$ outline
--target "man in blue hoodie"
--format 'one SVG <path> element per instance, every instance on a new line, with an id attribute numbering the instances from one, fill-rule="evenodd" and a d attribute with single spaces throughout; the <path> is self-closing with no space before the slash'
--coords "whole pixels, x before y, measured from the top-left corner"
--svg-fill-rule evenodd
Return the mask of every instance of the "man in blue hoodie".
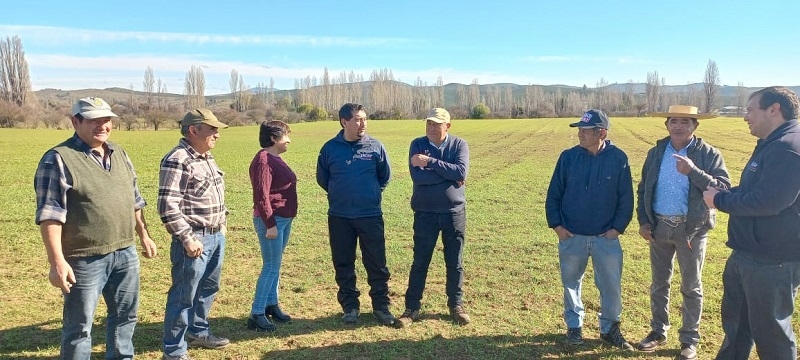
<path id="1" fill-rule="evenodd" d="M 386 261 L 384 227 L 381 204 L 382 192 L 390 180 L 390 168 L 387 153 L 382 143 L 366 134 L 367 115 L 363 105 L 348 103 L 342 106 L 339 112 L 340 124 L 342 128 L 336 136 L 324 144 L 319 153 L 316 174 L 317 183 L 327 194 L 329 205 L 328 216 L 329 238 L 336 281 L 339 287 L 337 298 L 344 312 L 342 320 L 345 324 L 355 324 L 360 314 L 359 291 L 356 286 L 355 260 L 356 256 L 356 246 L 360 242 L 363 263 L 366 269 L 374 318 L 386 326 L 396 326 L 396 319 L 389 310 L 390 304 L 388 282 L 390 274 Z"/>
<path id="2" fill-rule="evenodd" d="M 722 325 L 725 337 L 716 359 L 748 359 L 754 342 L 759 358 L 772 360 L 797 359 L 797 349 L 792 324 L 792 317 L 797 291 L 800 284 L 800 171 L 800 126 L 797 119 L 800 111 L 800 101 L 793 91 L 784 87 L 768 87 L 755 92 L 749 98 L 744 119 L 748 124 L 751 134 L 759 139 L 753 152 L 743 171 L 739 186 L 727 190 L 710 187 L 703 194 L 706 205 L 729 214 L 727 246 L 733 250 L 727 261 L 723 274 L 723 295 L 721 307 Z"/>
<path id="3" fill-rule="evenodd" d="M 564 316 L 567 327 L 566 344 L 575 346 L 583 343 L 582 328 L 585 314 L 581 296 L 583 278 L 589 258 L 592 258 L 596 284 L 600 294 L 600 338 L 605 344 L 625 350 L 634 350 L 620 332 L 622 262 L 623 254 L 619 239 L 631 220 L 633 212 L 633 195 L 632 180 L 627 155 L 608 140 L 609 119 L 601 110 L 589 110 L 582 116 L 581 120 L 569 126 L 578 127 L 579 145 L 562 152 L 556 165 L 548 190 L 545 207 L 548 226 L 557 233 L 561 276 L 564 292 Z"/>
<path id="4" fill-rule="evenodd" d="M 442 237 L 446 270 L 446 291 L 448 298 L 448 305 L 453 322 L 460 325 L 467 325 L 471 321 L 463 306 L 463 250 L 466 225 L 466 211 L 465 182 L 469 165 L 469 149 L 466 141 L 448 133 L 451 125 L 449 112 L 442 108 L 430 109 L 426 122 L 426 135 L 415 139 L 411 143 L 409 153 L 409 169 L 413 185 L 411 206 L 414 211 L 413 260 L 409 276 L 409 283 L 405 298 L 406 310 L 399 319 L 400 326 L 407 326 L 418 319 L 429 266 L 440 232 Z"/>

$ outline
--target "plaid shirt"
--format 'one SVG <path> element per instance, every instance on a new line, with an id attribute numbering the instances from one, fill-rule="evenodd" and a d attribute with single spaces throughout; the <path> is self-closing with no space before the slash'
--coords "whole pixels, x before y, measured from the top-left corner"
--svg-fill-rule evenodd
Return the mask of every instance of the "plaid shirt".
<path id="1" fill-rule="evenodd" d="M 39 163 L 35 174 L 34 183 L 37 205 L 35 219 L 37 225 L 46 220 L 54 220 L 65 224 L 68 207 L 67 200 L 67 193 L 72 187 L 73 179 L 61 156 L 52 148 L 45 153 Z M 124 152 L 122 148 L 115 144 L 105 143 L 107 151 L 104 157 L 92 149 L 75 134 L 71 138 L 86 156 L 96 161 L 96 163 L 109 172 L 112 166 L 110 158 L 111 153 L 117 149 Z M 137 211 L 147 204 L 142 197 L 137 184 L 137 180 L 132 163 L 125 152 L 125 165 L 129 167 L 134 174 L 134 197 Z"/>
<path id="2" fill-rule="evenodd" d="M 159 177 L 158 208 L 161 219 L 169 233 L 184 242 L 192 238 L 193 234 L 192 227 L 214 227 L 226 224 L 226 216 L 227 212 L 224 199 L 224 174 L 219 168 L 210 152 L 201 154 L 191 147 L 183 137 L 176 146 L 161 161 Z"/>

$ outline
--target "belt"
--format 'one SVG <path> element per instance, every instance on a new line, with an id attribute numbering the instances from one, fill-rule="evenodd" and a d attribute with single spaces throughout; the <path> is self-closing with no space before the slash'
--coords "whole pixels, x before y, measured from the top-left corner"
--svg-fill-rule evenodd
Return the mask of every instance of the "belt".
<path id="1" fill-rule="evenodd" d="M 688 220 L 687 219 L 685 215 L 667 215 L 655 214 L 656 217 L 661 220 L 668 224 L 673 225 L 673 226 L 679 224 L 684 223 Z"/>
<path id="2" fill-rule="evenodd" d="M 203 234 L 204 235 L 211 234 L 215 234 L 221 231 L 222 227 L 222 226 L 217 225 L 219 226 L 202 227 L 204 226 L 192 226 L 192 231 L 195 232 L 199 232 Z"/>

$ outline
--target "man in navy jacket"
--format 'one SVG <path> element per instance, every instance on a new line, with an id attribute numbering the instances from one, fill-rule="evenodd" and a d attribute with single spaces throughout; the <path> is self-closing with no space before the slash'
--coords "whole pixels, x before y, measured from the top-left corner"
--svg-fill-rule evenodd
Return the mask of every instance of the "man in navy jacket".
<path id="1" fill-rule="evenodd" d="M 386 326 L 396 326 L 396 319 L 389 310 L 390 304 L 388 282 L 390 274 L 386 261 L 384 227 L 381 205 L 382 192 L 390 180 L 390 168 L 387 153 L 382 143 L 366 134 L 367 116 L 361 104 L 346 103 L 339 111 L 341 129 L 336 136 L 324 144 L 318 156 L 316 179 L 319 186 L 326 191 L 329 204 L 328 217 L 329 236 L 336 281 L 339 287 L 337 298 L 344 312 L 342 320 L 345 324 L 355 324 L 360 314 L 359 291 L 356 286 L 355 260 L 356 256 L 356 245 L 360 241 L 362 258 L 367 274 L 374 317 Z"/>
<path id="2" fill-rule="evenodd" d="M 724 292 L 721 306 L 722 324 L 725 337 L 716 359 L 748 359 L 754 342 L 759 358 L 772 360 L 797 359 L 797 349 L 791 320 L 800 279 L 800 169 L 800 126 L 797 119 L 800 111 L 800 101 L 794 92 L 784 87 L 768 87 L 755 92 L 749 96 L 745 118 L 752 135 L 760 139 L 744 169 L 739 185 L 727 191 L 709 187 L 704 193 L 704 199 L 708 207 L 718 209 L 729 214 L 727 246 L 733 249 L 723 273 Z"/>
<path id="3" fill-rule="evenodd" d="M 413 185 L 411 206 L 414 211 L 414 257 L 409 276 L 409 283 L 405 298 L 406 310 L 399 319 L 401 325 L 406 326 L 418 319 L 429 266 L 440 232 L 442 237 L 446 270 L 446 290 L 451 317 L 456 324 L 465 325 L 469 323 L 470 319 L 463 306 L 463 249 L 466 224 L 465 195 L 465 182 L 469 165 L 469 149 L 466 141 L 450 134 L 449 130 L 451 125 L 449 112 L 442 108 L 430 109 L 426 122 L 426 135 L 415 139 L 411 143 L 409 153 L 409 169 Z"/>
<path id="4" fill-rule="evenodd" d="M 564 316 L 567 327 L 566 341 L 569 346 L 583 344 L 582 329 L 585 314 L 581 296 L 582 281 L 588 261 L 591 256 L 595 275 L 595 282 L 600 293 L 600 338 L 605 344 L 625 350 L 633 349 L 620 332 L 622 253 L 619 238 L 632 219 L 633 209 L 633 191 L 631 174 L 626 154 L 607 139 L 609 121 L 605 113 L 599 110 L 588 110 L 579 121 L 569 125 L 579 128 L 578 135 L 580 144 L 561 153 L 548 189 L 545 207 L 548 224 L 557 233 L 562 284 L 564 288 Z"/>

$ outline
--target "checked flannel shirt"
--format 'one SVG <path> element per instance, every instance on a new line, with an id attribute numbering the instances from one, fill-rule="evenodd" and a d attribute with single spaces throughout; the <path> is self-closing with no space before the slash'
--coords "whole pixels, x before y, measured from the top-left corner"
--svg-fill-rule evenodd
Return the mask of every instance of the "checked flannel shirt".
<path id="1" fill-rule="evenodd" d="M 226 216 L 228 212 L 225 206 L 223 173 L 218 166 L 210 152 L 201 154 L 189 145 L 186 139 L 182 138 L 176 147 L 171 150 L 161 161 L 159 176 L 158 209 L 161 220 L 170 234 L 183 242 L 192 239 L 193 233 L 192 227 L 216 227 L 226 224 Z"/>

